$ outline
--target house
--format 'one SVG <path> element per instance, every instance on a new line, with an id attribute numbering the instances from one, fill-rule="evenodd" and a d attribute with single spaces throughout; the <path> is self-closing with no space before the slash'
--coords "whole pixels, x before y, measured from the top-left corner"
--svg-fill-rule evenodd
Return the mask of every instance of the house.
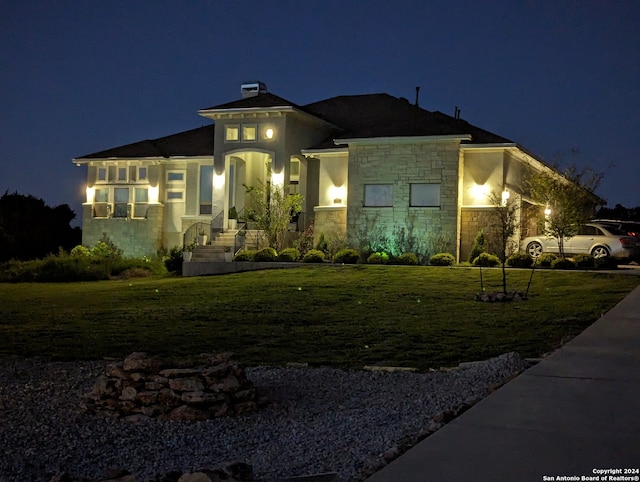
<path id="1" fill-rule="evenodd" d="M 531 234 L 532 225 L 525 213 L 540 210 L 524 195 L 523 178 L 529 171 L 552 170 L 513 141 L 472 125 L 460 118 L 457 108 L 455 116 L 425 110 L 416 103 L 386 94 L 348 95 L 335 97 L 301 106 L 269 92 L 261 81 L 241 85 L 241 99 L 199 110 L 199 115 L 214 122 L 198 128 L 152 140 L 146 140 L 74 158 L 73 163 L 87 166 L 87 198 L 83 206 L 83 244 L 91 246 L 106 235 L 128 255 L 147 255 L 185 243 L 185 234 L 196 225 L 205 226 L 212 236 L 230 230 L 229 209 L 243 214 L 248 202 L 245 187 L 260 182 L 303 194 L 303 210 L 292 229 L 301 231 L 313 221 L 316 235 L 346 238 L 351 246 L 359 247 L 371 237 L 406 246 L 454 253 L 458 259 L 466 260 L 478 230 L 488 227 L 493 193 L 516 200 L 522 207 L 519 237 Z"/>

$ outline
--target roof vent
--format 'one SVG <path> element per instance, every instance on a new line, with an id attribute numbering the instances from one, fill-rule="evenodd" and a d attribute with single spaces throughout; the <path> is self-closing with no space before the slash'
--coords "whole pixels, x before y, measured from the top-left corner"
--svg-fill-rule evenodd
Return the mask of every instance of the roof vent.
<path id="1" fill-rule="evenodd" d="M 258 81 L 252 81 L 250 82 L 246 82 L 241 85 L 241 90 L 242 98 L 245 98 L 257 96 L 261 94 L 265 94 L 267 91 L 266 85 L 262 82 Z"/>

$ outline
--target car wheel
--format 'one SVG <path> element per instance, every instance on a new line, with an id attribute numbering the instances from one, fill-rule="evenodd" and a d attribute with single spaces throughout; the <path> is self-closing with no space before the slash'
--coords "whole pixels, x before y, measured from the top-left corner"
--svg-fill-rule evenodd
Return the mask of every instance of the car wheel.
<path id="1" fill-rule="evenodd" d="M 530 257 L 535 259 L 539 257 L 542 253 L 543 249 L 542 250 L 542 246 L 539 242 L 535 241 L 530 243 L 527 246 L 527 250 L 526 250 Z"/>
<path id="2" fill-rule="evenodd" d="M 595 246 L 597 247 L 593 248 L 591 253 L 594 258 L 599 258 L 603 257 L 608 256 L 610 255 L 609 251 L 606 247 L 602 246 Z"/>

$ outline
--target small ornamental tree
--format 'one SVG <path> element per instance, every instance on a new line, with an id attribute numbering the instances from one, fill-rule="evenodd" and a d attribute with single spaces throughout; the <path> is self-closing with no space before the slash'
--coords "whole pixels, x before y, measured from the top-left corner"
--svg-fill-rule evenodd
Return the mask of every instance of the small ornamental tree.
<path id="1" fill-rule="evenodd" d="M 561 257 L 565 258 L 564 247 L 564 240 L 569 239 L 577 234 L 579 227 L 590 219 L 594 214 L 596 206 L 605 203 L 594 194 L 602 179 L 603 174 L 597 173 L 590 168 L 578 170 L 575 165 L 572 165 L 560 172 L 540 171 L 530 175 L 525 180 L 525 185 L 531 198 L 537 203 L 545 207 L 545 216 L 539 218 L 539 225 L 546 236 L 556 239 Z"/>
<path id="2" fill-rule="evenodd" d="M 492 218 L 494 223 L 492 227 L 493 234 L 497 247 L 497 255 L 501 262 L 502 268 L 502 278 L 503 292 L 507 294 L 506 264 L 506 260 L 513 251 L 515 242 L 513 238 L 516 233 L 519 219 L 519 204 L 510 196 L 504 196 L 493 191 L 490 196 L 490 201 L 494 206 Z"/>

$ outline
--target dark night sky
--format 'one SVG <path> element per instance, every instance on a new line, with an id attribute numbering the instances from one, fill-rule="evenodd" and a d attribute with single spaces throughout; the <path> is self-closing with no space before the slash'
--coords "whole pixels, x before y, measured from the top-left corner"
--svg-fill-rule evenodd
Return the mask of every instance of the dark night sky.
<path id="1" fill-rule="evenodd" d="M 67 203 L 78 213 L 84 194 L 85 169 L 71 163 L 73 157 L 145 139 L 163 136 L 205 124 L 195 111 L 239 98 L 242 80 L 262 79 L 270 91 L 300 105 L 338 95 L 384 92 L 414 100 L 416 86 L 421 86 L 420 106 L 452 115 L 458 105 L 465 120 L 510 139 L 551 163 L 560 153 L 565 161 L 606 172 L 598 193 L 614 206 L 640 207 L 640 1 L 386 1 L 312 0 L 272 1 L 213 0 L 205 1 L 60 1 L 0 0 L 0 190 L 35 195 L 52 205 Z"/>

